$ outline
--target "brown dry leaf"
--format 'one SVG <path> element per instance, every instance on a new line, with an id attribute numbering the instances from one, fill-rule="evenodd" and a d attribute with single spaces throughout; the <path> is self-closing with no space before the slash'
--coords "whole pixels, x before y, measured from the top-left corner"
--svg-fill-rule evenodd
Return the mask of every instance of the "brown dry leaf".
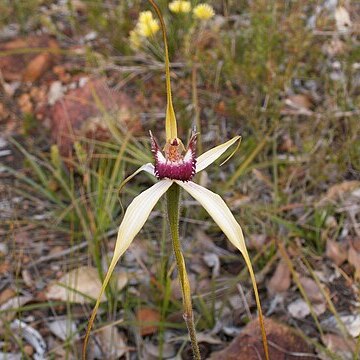
<path id="1" fill-rule="evenodd" d="M 347 49 L 345 41 L 344 43 L 341 39 L 340 39 L 336 37 L 330 40 L 329 43 L 324 44 L 323 49 L 325 53 L 329 56 L 334 56 L 343 54 Z"/>
<path id="2" fill-rule="evenodd" d="M 142 308 L 137 311 L 136 317 L 138 322 L 140 335 L 142 336 L 149 335 L 150 335 L 154 333 L 158 330 L 158 323 L 161 319 L 160 313 L 156 310 L 148 308 Z"/>
<path id="3" fill-rule="evenodd" d="M 283 114 L 295 114 L 293 115 L 302 114 L 308 114 L 308 115 L 312 114 L 311 107 L 312 109 L 313 105 L 311 98 L 308 95 L 304 94 L 294 94 L 296 95 L 291 95 L 287 97 L 284 101 L 284 105 L 285 105 L 281 112 Z"/>
<path id="4" fill-rule="evenodd" d="M 267 176 L 261 171 L 255 168 L 255 169 L 252 170 L 252 173 L 258 181 L 262 182 L 270 188 L 273 188 L 273 185 L 271 181 L 268 176 Z"/>
<path id="5" fill-rule="evenodd" d="M 264 245 L 270 241 L 270 238 L 265 234 L 252 234 L 248 239 L 247 243 L 248 245 L 248 249 L 253 250 L 253 249 L 260 250 Z"/>
<path id="6" fill-rule="evenodd" d="M 6 302 L 10 299 L 14 297 L 15 297 L 16 293 L 12 288 L 7 288 L 0 292 L 0 305 L 4 304 Z"/>
<path id="7" fill-rule="evenodd" d="M 29 62 L 23 74 L 23 80 L 33 82 L 37 80 L 50 68 L 51 62 L 51 57 L 50 53 L 46 52 L 45 52 L 38 55 L 33 59 Z"/>
<path id="8" fill-rule="evenodd" d="M 345 360 L 349 360 L 353 359 L 354 352 L 356 347 L 356 345 L 354 341 L 349 339 L 346 340 L 342 337 L 338 335 L 332 334 L 325 334 L 322 338 L 323 343 L 324 343 L 328 350 L 334 352 L 343 359 Z"/>
<path id="9" fill-rule="evenodd" d="M 318 286 L 314 280 L 308 277 L 304 277 L 300 276 L 299 280 L 302 286 L 310 301 L 317 303 L 320 303 L 325 301 L 324 297 L 321 292 L 321 291 Z"/>
<path id="10" fill-rule="evenodd" d="M 360 278 L 360 252 L 356 251 L 352 244 L 351 243 L 348 252 L 348 262 L 355 268 L 355 272 L 354 277 L 355 275 L 355 279 L 359 280 Z"/>
<path id="11" fill-rule="evenodd" d="M 17 100 L 19 107 L 22 113 L 32 113 L 33 111 L 33 106 L 30 95 L 27 93 L 25 93 L 21 95 Z"/>
<path id="12" fill-rule="evenodd" d="M 105 326 L 98 332 L 96 337 L 97 339 L 96 343 L 100 349 L 97 349 L 100 353 L 98 358 L 107 359 L 116 359 L 120 358 L 128 352 L 130 348 L 126 344 L 124 333 L 120 333 L 116 326 Z"/>
<path id="13" fill-rule="evenodd" d="M 275 271 L 273 275 L 268 283 L 267 288 L 270 295 L 272 296 L 278 293 L 282 293 L 287 291 L 289 289 L 291 282 L 291 273 L 289 268 L 287 264 L 284 260 L 281 260 L 278 264 Z"/>
<path id="14" fill-rule="evenodd" d="M 171 281 L 171 290 L 172 296 L 176 299 L 181 299 L 182 297 L 182 293 L 180 283 L 178 278 L 176 278 Z M 197 290 L 197 283 L 195 274 L 191 273 L 188 275 L 189 279 L 191 292 L 193 293 L 196 288 Z"/>
<path id="15" fill-rule="evenodd" d="M 49 286 L 45 295 L 47 299 L 66 301 L 83 304 L 93 302 L 94 299 L 100 292 L 102 284 L 98 272 L 96 268 L 84 266 L 73 270 L 64 275 L 55 283 Z M 119 273 L 118 290 L 125 286 L 127 282 L 127 278 L 123 273 Z M 106 301 L 106 297 L 104 293 L 101 298 L 101 301 Z"/>
<path id="16" fill-rule="evenodd" d="M 21 273 L 22 277 L 23 280 L 25 285 L 30 288 L 34 286 L 34 281 L 32 277 L 31 272 L 27 269 L 23 269 Z"/>
<path id="17" fill-rule="evenodd" d="M 173 357 L 176 355 L 176 350 L 174 345 L 170 343 L 166 342 L 164 343 L 161 354 L 160 351 L 160 346 L 156 345 L 149 341 L 146 341 L 143 348 L 142 359 L 150 360 L 167 359 L 177 359 Z"/>
<path id="18" fill-rule="evenodd" d="M 341 245 L 337 242 L 332 240 L 327 240 L 326 247 L 326 256 L 330 259 L 338 266 L 339 266 L 346 260 L 347 256 L 347 252 L 345 244 Z"/>
<path id="19" fill-rule="evenodd" d="M 351 240 L 352 246 L 357 252 L 360 252 L 360 238 L 355 238 L 357 239 L 353 239 L 352 242 Z"/>
<path id="20" fill-rule="evenodd" d="M 222 344 L 223 342 L 222 340 L 217 337 L 214 336 L 203 332 L 199 332 L 198 334 L 197 332 L 197 339 L 198 343 L 202 343 L 202 342 L 215 345 Z M 186 339 L 187 341 L 187 338 Z"/>
<path id="21" fill-rule="evenodd" d="M 282 360 L 289 359 L 289 353 L 292 360 L 314 360 L 313 351 L 305 341 L 299 336 L 294 333 L 293 329 L 283 324 L 277 322 L 271 319 L 265 319 L 265 325 L 268 341 L 275 346 L 269 346 L 269 353 L 270 359 Z M 224 350 L 212 353 L 209 360 L 257 360 L 265 358 L 258 320 L 253 320 L 243 330 Z"/>
<path id="22" fill-rule="evenodd" d="M 40 36 L 31 36 L 24 38 L 20 38 L 0 44 L 0 51 L 9 52 L 9 55 L 0 57 L 0 67 L 2 71 L 2 75 L 5 81 L 19 81 L 23 79 L 24 72 L 28 72 L 27 80 L 32 81 L 32 77 L 34 78 L 36 67 L 42 63 L 47 61 L 43 55 L 36 52 L 31 52 L 31 48 L 49 48 L 57 49 L 58 45 L 55 40 L 46 35 L 42 35 Z M 55 54 L 49 54 L 50 58 L 53 59 Z M 30 66 L 33 60 L 38 57 L 34 64 Z M 25 49 L 23 53 L 20 52 L 21 49 Z M 43 75 L 40 72 L 38 76 Z M 31 69 L 27 69 L 29 65 Z M 12 50 L 15 53 L 11 54 Z M 45 72 L 48 68 L 48 65 L 45 70 Z"/>
<path id="23" fill-rule="evenodd" d="M 77 327 L 76 322 L 71 320 L 72 319 L 57 319 L 48 323 L 48 327 L 51 333 L 57 337 L 64 341 L 67 339 L 77 340 L 79 339 L 79 335 Z"/>
<path id="24" fill-rule="evenodd" d="M 337 184 L 334 185 L 329 188 L 325 196 L 320 200 L 319 204 L 322 204 L 323 202 L 332 201 L 336 200 L 344 194 L 352 191 L 358 188 L 360 188 L 360 181 L 352 180 L 350 181 L 345 181 L 341 183 Z"/>
<path id="25" fill-rule="evenodd" d="M 5 322 L 9 322 L 17 315 L 17 311 L 16 309 L 21 307 L 30 302 L 33 300 L 33 296 L 17 296 L 11 298 L 4 303 L 0 306 L 0 311 L 1 315 L 0 320 L 0 334 L 3 327 L 3 321 Z"/>

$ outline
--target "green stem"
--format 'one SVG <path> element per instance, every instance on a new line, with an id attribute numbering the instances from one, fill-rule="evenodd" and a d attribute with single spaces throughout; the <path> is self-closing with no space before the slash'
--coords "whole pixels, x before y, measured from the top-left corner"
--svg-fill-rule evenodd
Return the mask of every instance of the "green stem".
<path id="1" fill-rule="evenodd" d="M 182 253 L 179 235 L 179 223 L 180 187 L 175 182 L 167 192 L 167 209 L 173 248 L 176 260 L 182 292 L 184 312 L 183 316 L 187 325 L 192 347 L 194 359 L 201 360 L 199 348 L 196 337 L 196 333 L 192 306 L 190 285 L 186 270 L 184 258 Z"/>

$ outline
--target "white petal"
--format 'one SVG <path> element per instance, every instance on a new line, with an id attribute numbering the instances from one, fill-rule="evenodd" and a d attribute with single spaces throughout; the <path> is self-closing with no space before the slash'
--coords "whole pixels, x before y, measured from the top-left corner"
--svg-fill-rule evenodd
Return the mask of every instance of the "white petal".
<path id="1" fill-rule="evenodd" d="M 219 195 L 193 182 L 187 182 L 175 181 L 202 205 L 232 243 L 236 247 L 240 250 L 244 257 L 248 255 L 241 227 L 237 222 L 227 205 Z"/>
<path id="2" fill-rule="evenodd" d="M 157 183 L 137 196 L 128 207 L 119 228 L 113 257 L 102 285 L 102 287 L 90 318 L 86 334 L 86 343 L 100 303 L 101 298 L 117 263 L 122 254 L 126 251 L 135 237 L 142 228 L 150 213 L 160 198 L 169 188 L 172 185 L 173 181 L 169 180 L 162 180 Z"/>
<path id="3" fill-rule="evenodd" d="M 144 171 L 154 176 L 155 176 L 155 170 L 154 165 L 150 163 L 147 163 L 143 165 L 132 174 L 122 181 L 121 185 L 120 183 L 119 190 L 118 189 L 119 193 L 125 185 L 134 177 L 139 173 L 142 171 Z"/>
<path id="4" fill-rule="evenodd" d="M 152 163 L 149 163 L 145 164 L 139 168 L 136 172 L 137 174 L 140 171 L 145 171 L 154 176 L 155 176 L 154 169 L 154 165 Z"/>
<path id="5" fill-rule="evenodd" d="M 196 172 L 200 172 L 201 171 L 211 164 L 221 156 L 228 148 L 241 139 L 241 136 L 235 136 L 235 137 L 228 141 L 207 151 L 201 155 L 197 158 Z"/>
<path id="6" fill-rule="evenodd" d="M 266 342 L 266 337 L 260 301 L 257 288 L 255 277 L 244 239 L 241 227 L 237 222 L 230 210 L 222 198 L 217 194 L 203 187 L 192 182 L 189 182 L 175 181 L 202 205 L 232 243 L 242 254 L 249 271 L 253 287 L 260 320 L 262 336 L 266 354 L 268 353 Z"/>
<path id="7" fill-rule="evenodd" d="M 114 253 L 114 257 L 118 258 L 123 254 L 142 227 L 149 216 L 152 210 L 162 195 L 166 192 L 173 182 L 167 179 L 158 182 L 154 185 L 137 196 L 128 207 L 125 214 L 119 229 Z"/>

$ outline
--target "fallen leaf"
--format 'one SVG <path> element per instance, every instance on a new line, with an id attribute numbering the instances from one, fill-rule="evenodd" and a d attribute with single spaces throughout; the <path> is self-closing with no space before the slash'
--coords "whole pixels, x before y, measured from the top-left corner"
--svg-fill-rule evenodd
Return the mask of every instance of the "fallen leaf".
<path id="1" fill-rule="evenodd" d="M 355 269 L 355 279 L 360 280 L 360 252 L 356 251 L 352 244 L 350 244 L 348 252 L 348 261 Z"/>
<path id="2" fill-rule="evenodd" d="M 267 285 L 268 292 L 272 296 L 276 294 L 285 292 L 289 289 L 291 282 L 291 273 L 289 267 L 285 261 L 281 260 L 278 264 L 274 273 Z"/>
<path id="3" fill-rule="evenodd" d="M 360 335 L 360 314 L 356 313 L 357 314 L 344 315 L 340 316 L 340 319 L 352 337 L 353 335 L 354 339 Z M 329 331 L 336 333 L 340 333 L 339 325 L 338 324 L 338 320 L 333 316 L 329 316 L 329 317 L 321 321 L 321 325 L 326 329 Z"/>
<path id="4" fill-rule="evenodd" d="M 313 105 L 311 98 L 308 95 L 304 94 L 294 94 L 296 95 L 291 95 L 287 97 L 284 101 L 284 103 L 285 107 L 280 111 L 284 114 L 312 114 L 311 107 L 312 109 Z"/>
<path id="5" fill-rule="evenodd" d="M 327 349 L 335 353 L 339 356 L 344 360 L 351 360 L 354 358 L 356 345 L 354 341 L 352 341 L 349 339 L 345 339 L 342 337 L 338 335 L 332 334 L 326 334 L 322 336 L 322 340 Z"/>
<path id="6" fill-rule="evenodd" d="M 312 279 L 308 277 L 301 277 L 303 276 L 299 277 L 299 280 L 304 290 L 310 301 L 317 303 L 324 302 L 324 297 L 321 292 L 316 282 Z"/>
<path id="7" fill-rule="evenodd" d="M 334 16 L 335 16 L 336 26 L 338 31 L 343 32 L 348 32 L 350 29 L 352 25 L 348 11 L 344 8 L 344 7 L 340 6 L 336 8 Z"/>
<path id="8" fill-rule="evenodd" d="M 203 332 L 199 332 L 198 334 L 197 332 L 197 339 L 199 343 L 204 342 L 210 344 L 216 345 L 218 344 L 222 344 L 223 342 L 222 340 L 217 337 L 214 336 Z"/>
<path id="9" fill-rule="evenodd" d="M 3 326 L 3 322 L 10 322 L 17 314 L 17 309 L 32 301 L 34 297 L 30 296 L 17 296 L 11 298 L 4 303 L 0 306 L 0 311 L 1 315 L 0 322 L 0 333 Z"/>
<path id="10" fill-rule="evenodd" d="M 156 310 L 148 308 L 140 308 L 137 312 L 136 316 L 138 323 L 139 327 L 139 331 L 141 336 L 150 335 L 154 333 L 158 330 L 158 323 L 161 319 L 160 313 Z"/>
<path id="11" fill-rule="evenodd" d="M 66 301 L 83 304 L 86 303 L 92 303 L 94 299 L 100 292 L 102 285 L 97 269 L 93 267 L 88 267 L 84 266 L 73 270 L 64 275 L 55 283 L 49 286 L 45 294 L 46 298 L 55 300 Z M 121 276 L 117 274 L 119 280 L 117 285 L 118 291 L 128 283 L 124 281 L 125 277 L 121 272 Z M 106 297 L 104 293 L 101 298 L 101 301 L 106 301 Z"/>
<path id="12" fill-rule="evenodd" d="M 287 309 L 291 316 L 298 319 L 302 319 L 309 315 L 311 313 L 310 308 L 306 301 L 304 299 L 300 298 L 299 298 L 288 305 Z M 319 303 L 315 303 L 311 304 L 311 307 L 314 313 L 319 316 L 319 315 L 323 314 L 326 310 L 326 304 L 325 302 L 321 302 Z"/>
<path id="13" fill-rule="evenodd" d="M 30 272 L 28 269 L 25 269 L 21 272 L 24 283 L 26 286 L 32 288 L 30 287 L 34 286 L 34 282 Z"/>
<path id="14" fill-rule="evenodd" d="M 5 81 L 21 81 L 26 73 L 25 81 L 34 81 L 46 71 L 51 63 L 55 56 L 46 51 L 46 48 L 51 48 L 55 49 L 59 47 L 56 41 L 47 35 L 42 35 L 40 36 L 30 36 L 13 40 L 0 44 L 0 51 L 9 52 L 9 55 L 0 57 L 0 67 L 2 71 L 2 75 Z M 44 53 L 31 52 L 31 48 L 44 48 Z M 24 48 L 24 52 L 18 51 Z M 49 61 L 48 57 L 50 57 L 50 63 L 47 62 Z M 39 58 L 33 62 L 32 61 L 37 58 Z M 10 53 L 14 51 L 13 55 Z M 47 55 L 42 55 L 46 53 Z"/>
<path id="15" fill-rule="evenodd" d="M 265 319 L 265 326 L 268 340 L 274 345 L 269 346 L 269 359 L 284 360 L 288 359 L 291 353 L 291 360 L 314 360 L 313 352 L 309 345 L 299 336 L 295 334 L 294 330 L 287 326 L 270 319 Z M 265 358 L 258 320 L 253 320 L 242 331 L 224 350 L 212 353 L 208 360 L 257 360 Z"/>
<path id="16" fill-rule="evenodd" d="M 326 243 L 326 256 L 330 259 L 338 266 L 339 266 L 345 261 L 347 257 L 347 253 L 346 249 L 345 244 L 341 245 L 337 242 L 333 240 L 328 239 Z"/>
<path id="17" fill-rule="evenodd" d="M 325 43 L 323 47 L 323 51 L 329 56 L 332 57 L 343 54 L 346 50 L 347 47 L 345 42 L 344 42 L 340 39 L 337 37 L 336 37 L 332 39 L 327 43 Z"/>
<path id="18" fill-rule="evenodd" d="M 48 327 L 52 334 L 64 341 L 71 338 L 75 340 L 79 339 L 79 336 L 76 324 L 75 322 L 68 319 L 59 319 L 48 323 Z"/>
<path id="19" fill-rule="evenodd" d="M 288 311 L 292 317 L 298 319 L 302 319 L 309 315 L 310 313 L 310 309 L 308 305 L 303 299 L 300 298 L 290 303 L 287 308 Z"/>
<path id="20" fill-rule="evenodd" d="M 181 286 L 178 278 L 174 278 L 171 282 L 171 291 L 173 298 L 177 299 L 181 299 L 182 297 L 182 295 Z M 197 289 L 197 285 L 196 276 L 192 273 L 191 272 L 188 276 L 189 278 L 190 288 L 192 293 Z"/>
<path id="21" fill-rule="evenodd" d="M 23 74 L 23 80 L 26 81 L 33 82 L 37 80 L 50 68 L 51 62 L 51 57 L 50 53 L 46 52 L 42 53 L 41 53 L 29 62 Z"/>
<path id="22" fill-rule="evenodd" d="M 150 341 L 146 341 L 143 348 L 142 358 L 148 360 L 169 359 L 174 357 L 176 353 L 176 350 L 174 345 L 167 342 L 166 341 L 163 345 L 161 353 L 160 351 L 160 347 L 159 345 L 155 345 L 151 342 Z"/>
<path id="23" fill-rule="evenodd" d="M 1 305 L 5 303 L 10 299 L 16 296 L 16 292 L 11 288 L 7 288 L 0 292 L 0 305 Z"/>
<path id="24" fill-rule="evenodd" d="M 248 247 L 250 250 L 254 249 L 258 250 L 262 248 L 264 245 L 270 241 L 270 237 L 269 237 L 265 234 L 252 234 L 249 238 L 247 244 L 248 242 Z"/>
<path id="25" fill-rule="evenodd" d="M 96 344 L 98 348 L 94 351 L 100 355 L 95 358 L 106 359 L 116 359 L 120 358 L 128 352 L 130 348 L 126 344 L 124 334 L 119 332 L 116 326 L 106 326 L 97 332 L 96 339 L 97 339 Z"/>
<path id="26" fill-rule="evenodd" d="M 356 189 L 360 187 L 360 181 L 352 180 L 350 181 L 345 181 L 341 183 L 331 186 L 327 191 L 326 195 L 319 201 L 318 205 L 325 203 L 323 202 L 333 201 L 339 198 L 345 194 L 346 193 L 351 192 Z"/>

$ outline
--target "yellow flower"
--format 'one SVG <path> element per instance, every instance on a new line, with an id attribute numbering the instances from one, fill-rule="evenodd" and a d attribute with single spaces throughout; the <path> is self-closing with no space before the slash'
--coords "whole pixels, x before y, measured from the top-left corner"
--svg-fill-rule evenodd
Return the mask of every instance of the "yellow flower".
<path id="1" fill-rule="evenodd" d="M 131 47 L 135 50 L 139 49 L 141 45 L 142 41 L 140 34 L 135 30 L 131 30 L 130 33 L 129 38 Z"/>
<path id="2" fill-rule="evenodd" d="M 138 20 L 139 23 L 146 23 L 152 20 L 153 20 L 153 15 L 151 11 L 143 11 L 141 12 L 140 12 Z"/>
<path id="3" fill-rule="evenodd" d="M 135 31 L 141 36 L 145 37 L 149 37 L 153 35 L 160 29 L 158 21 L 154 19 L 152 14 L 151 11 L 145 11 L 140 13 L 137 25 Z"/>
<path id="4" fill-rule="evenodd" d="M 202 20 L 207 20 L 211 18 L 215 15 L 215 12 L 212 6 L 204 3 L 196 6 L 193 10 L 194 17 L 199 19 Z"/>
<path id="5" fill-rule="evenodd" d="M 173 0 L 169 5 L 169 10 L 175 13 L 189 13 L 191 10 L 191 5 L 190 1 L 177 0 Z"/>

